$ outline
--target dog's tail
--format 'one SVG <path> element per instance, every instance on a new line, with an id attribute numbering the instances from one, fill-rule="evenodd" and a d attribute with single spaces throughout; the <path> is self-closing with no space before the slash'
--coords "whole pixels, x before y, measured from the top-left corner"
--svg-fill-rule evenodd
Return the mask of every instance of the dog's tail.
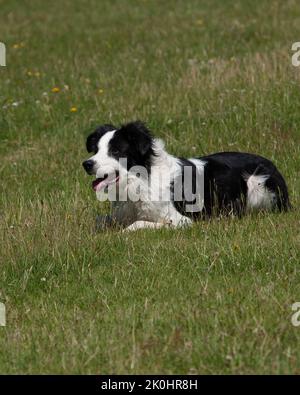
<path id="1" fill-rule="evenodd" d="M 259 164 L 252 174 L 244 173 L 243 177 L 247 185 L 247 198 L 249 206 L 255 208 L 270 208 L 277 207 L 279 211 L 289 211 L 292 207 L 289 197 L 287 186 L 283 177 L 274 165 L 273 170 L 271 170 L 262 164 Z"/>

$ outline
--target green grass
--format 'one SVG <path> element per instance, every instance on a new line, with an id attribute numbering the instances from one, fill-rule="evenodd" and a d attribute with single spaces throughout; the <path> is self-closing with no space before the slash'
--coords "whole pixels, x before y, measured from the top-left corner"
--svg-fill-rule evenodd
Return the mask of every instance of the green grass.
<path id="1" fill-rule="evenodd" d="M 7 305 L 7 326 L 0 329 L 0 373 L 300 373 L 300 329 L 291 325 L 292 303 L 300 300 L 300 231 L 299 199 L 300 137 L 300 70 L 291 65 L 291 45 L 300 38 L 300 10 L 297 0 L 281 1 L 253 0 L 236 1 L 156 0 L 66 0 L 58 2 L 1 0 L 0 39 L 7 47 L 7 67 L 0 68 L 0 228 L 0 301 Z M 181 156 L 200 155 L 223 150 L 238 150 L 259 153 L 273 160 L 287 178 L 294 210 L 287 214 L 252 215 L 242 219 L 224 218 L 196 224 L 188 230 L 146 230 L 128 234 L 111 231 L 95 234 L 93 228 L 96 214 L 109 208 L 97 202 L 80 162 L 87 157 L 84 138 L 95 125 L 106 122 L 121 123 L 139 118 L 146 121 L 156 135 L 164 139 L 170 152 Z M 54 87 L 61 89 L 58 93 L 51 92 Z M 77 112 L 69 111 L 75 105 Z"/>

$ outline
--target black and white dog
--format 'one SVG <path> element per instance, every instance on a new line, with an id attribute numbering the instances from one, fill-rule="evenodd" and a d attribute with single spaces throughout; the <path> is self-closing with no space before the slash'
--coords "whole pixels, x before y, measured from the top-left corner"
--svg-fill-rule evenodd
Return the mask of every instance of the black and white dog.
<path id="1" fill-rule="evenodd" d="M 167 153 L 161 140 L 154 138 L 146 126 L 138 120 L 118 128 L 112 125 L 101 125 L 87 139 L 86 145 L 88 152 L 93 152 L 93 156 L 82 163 L 86 173 L 97 176 L 92 185 L 100 201 L 105 191 L 107 197 L 109 190 L 114 190 L 112 201 L 112 215 L 97 218 L 99 227 L 119 225 L 129 230 L 135 230 L 141 228 L 157 228 L 165 226 L 177 227 L 190 224 L 195 220 L 221 214 L 231 214 L 240 216 L 250 210 L 270 210 L 287 211 L 290 206 L 288 192 L 285 180 L 272 162 L 260 156 L 247 153 L 231 152 L 221 152 L 193 159 L 178 158 Z"/>

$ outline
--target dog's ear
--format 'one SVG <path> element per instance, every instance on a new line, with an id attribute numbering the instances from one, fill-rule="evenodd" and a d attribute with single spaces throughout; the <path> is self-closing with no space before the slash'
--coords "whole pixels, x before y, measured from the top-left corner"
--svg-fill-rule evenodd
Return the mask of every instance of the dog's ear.
<path id="1" fill-rule="evenodd" d="M 122 126 L 120 131 L 124 137 L 131 147 L 135 147 L 135 149 L 139 154 L 143 156 L 147 154 L 152 148 L 153 138 L 150 131 L 143 122 L 139 121 L 135 121 Z"/>
<path id="2" fill-rule="evenodd" d="M 91 152 L 95 152 L 95 154 L 98 150 L 98 143 L 101 137 L 106 133 L 117 129 L 114 125 L 108 124 L 103 124 L 105 125 L 98 126 L 96 130 L 88 136 L 86 143 L 86 148 L 89 153 Z"/>

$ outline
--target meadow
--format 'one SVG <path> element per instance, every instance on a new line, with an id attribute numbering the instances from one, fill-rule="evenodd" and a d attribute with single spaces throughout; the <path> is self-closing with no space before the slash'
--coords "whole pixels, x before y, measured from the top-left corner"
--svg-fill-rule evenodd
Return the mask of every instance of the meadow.
<path id="1" fill-rule="evenodd" d="M 168 374 L 300 374 L 300 328 L 291 324 L 292 304 L 300 300 L 300 214 L 299 210 L 300 122 L 300 68 L 291 66 L 292 43 L 300 40 L 300 8 L 297 0 L 187 0 L 67 0 L 50 2 L 39 0 L 0 0 L 0 41 L 6 44 L 8 65 L 0 69 L 0 301 L 6 305 L 7 325 L 0 328 L 0 373 L 117 374 L 163 373 Z M 95 215 L 109 211 L 109 205 L 97 202 L 81 163 L 88 155 L 85 149 L 85 138 L 97 124 L 108 123 L 120 124 L 136 119 L 144 120 L 156 136 L 164 139 L 169 152 L 181 156 L 199 156 L 223 150 L 259 153 L 273 160 L 287 180 L 294 210 L 287 213 L 253 214 L 243 218 L 214 218 L 210 221 L 197 223 L 188 229 L 141 230 L 133 233 L 122 233 L 112 230 L 98 233 L 94 231 Z"/>

